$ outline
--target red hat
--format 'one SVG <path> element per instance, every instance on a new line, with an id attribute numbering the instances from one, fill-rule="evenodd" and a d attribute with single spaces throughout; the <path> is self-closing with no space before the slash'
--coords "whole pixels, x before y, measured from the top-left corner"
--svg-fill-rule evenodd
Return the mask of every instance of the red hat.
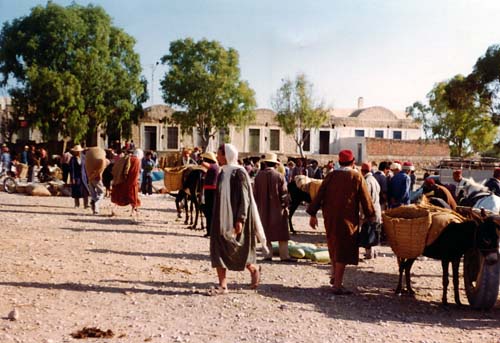
<path id="1" fill-rule="evenodd" d="M 339 152 L 339 163 L 345 163 L 354 161 L 354 156 L 352 151 L 348 149 L 347 149 Z"/>
<path id="2" fill-rule="evenodd" d="M 361 169 L 363 171 L 370 171 L 371 169 L 371 168 L 370 164 L 365 162 L 365 163 L 362 164 Z"/>
<path id="3" fill-rule="evenodd" d="M 414 170 L 413 164 L 409 161 L 407 161 L 403 163 L 402 168 L 404 170 Z"/>
<path id="4" fill-rule="evenodd" d="M 434 179 L 429 177 L 427 178 L 426 178 L 424 182 L 429 185 L 434 185 L 436 184 Z"/>

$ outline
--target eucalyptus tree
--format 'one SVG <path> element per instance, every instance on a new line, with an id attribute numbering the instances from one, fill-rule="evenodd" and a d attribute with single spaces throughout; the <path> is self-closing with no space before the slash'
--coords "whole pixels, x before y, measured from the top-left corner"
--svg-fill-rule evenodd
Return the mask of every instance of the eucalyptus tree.
<path id="1" fill-rule="evenodd" d="M 427 137 L 441 139 L 447 141 L 450 147 L 452 156 L 465 156 L 486 151 L 492 147 L 496 134 L 495 126 L 492 121 L 487 105 L 481 100 L 481 96 L 477 90 L 477 86 L 472 78 L 457 75 L 451 79 L 437 83 L 427 95 L 429 105 L 417 102 L 407 109 L 410 115 L 422 124 Z"/>
<path id="2" fill-rule="evenodd" d="M 292 135 L 302 157 L 304 157 L 303 148 L 304 143 L 309 137 L 311 129 L 320 127 L 328 118 L 328 113 L 321 103 L 314 102 L 313 93 L 313 85 L 309 82 L 304 74 L 299 74 L 294 80 L 288 79 L 284 79 L 280 87 L 273 98 L 272 103 L 273 108 L 276 113 L 276 117 L 278 122 L 286 134 Z"/>

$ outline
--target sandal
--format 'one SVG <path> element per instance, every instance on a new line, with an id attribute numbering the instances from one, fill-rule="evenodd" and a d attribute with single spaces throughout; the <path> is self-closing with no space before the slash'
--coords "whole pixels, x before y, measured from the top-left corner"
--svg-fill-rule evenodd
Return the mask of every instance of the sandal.
<path id="1" fill-rule="evenodd" d="M 225 287 L 220 287 L 220 286 L 216 288 L 215 287 L 211 288 L 207 291 L 206 295 L 209 296 L 225 295 L 229 293 L 228 289 Z"/>
<path id="2" fill-rule="evenodd" d="M 253 289 L 257 289 L 258 285 L 259 287 L 260 280 L 260 276 L 262 268 L 260 265 L 259 267 L 254 269 L 255 270 L 251 272 L 251 283 L 250 288 Z"/>
<path id="3" fill-rule="evenodd" d="M 342 287 L 338 288 L 332 288 L 332 290 L 331 292 L 335 295 L 349 295 L 353 294 L 353 292 L 344 288 L 345 287 Z"/>

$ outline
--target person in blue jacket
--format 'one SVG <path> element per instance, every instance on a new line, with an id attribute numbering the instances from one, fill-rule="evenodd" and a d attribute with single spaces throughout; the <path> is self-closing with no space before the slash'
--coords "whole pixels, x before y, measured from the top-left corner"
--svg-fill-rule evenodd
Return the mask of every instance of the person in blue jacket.
<path id="1" fill-rule="evenodd" d="M 389 208 L 396 208 L 401 206 L 410 204 L 410 187 L 411 181 L 409 176 L 404 172 L 402 172 L 402 168 L 401 164 L 397 163 L 392 163 L 390 168 L 394 175 L 390 180 L 388 187 Z"/>

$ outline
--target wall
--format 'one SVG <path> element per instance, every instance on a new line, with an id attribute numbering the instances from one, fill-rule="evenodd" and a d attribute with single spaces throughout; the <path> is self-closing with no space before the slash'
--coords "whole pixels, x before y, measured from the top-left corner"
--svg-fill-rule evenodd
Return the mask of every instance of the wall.
<path id="1" fill-rule="evenodd" d="M 421 167 L 436 164 L 442 159 L 450 157 L 450 150 L 448 145 L 445 141 L 431 140 L 415 140 L 409 141 L 391 140 L 372 138 L 366 138 L 366 147 L 367 159 L 379 162 L 383 160 L 389 160 L 412 161 L 412 163 L 418 167 Z"/>

